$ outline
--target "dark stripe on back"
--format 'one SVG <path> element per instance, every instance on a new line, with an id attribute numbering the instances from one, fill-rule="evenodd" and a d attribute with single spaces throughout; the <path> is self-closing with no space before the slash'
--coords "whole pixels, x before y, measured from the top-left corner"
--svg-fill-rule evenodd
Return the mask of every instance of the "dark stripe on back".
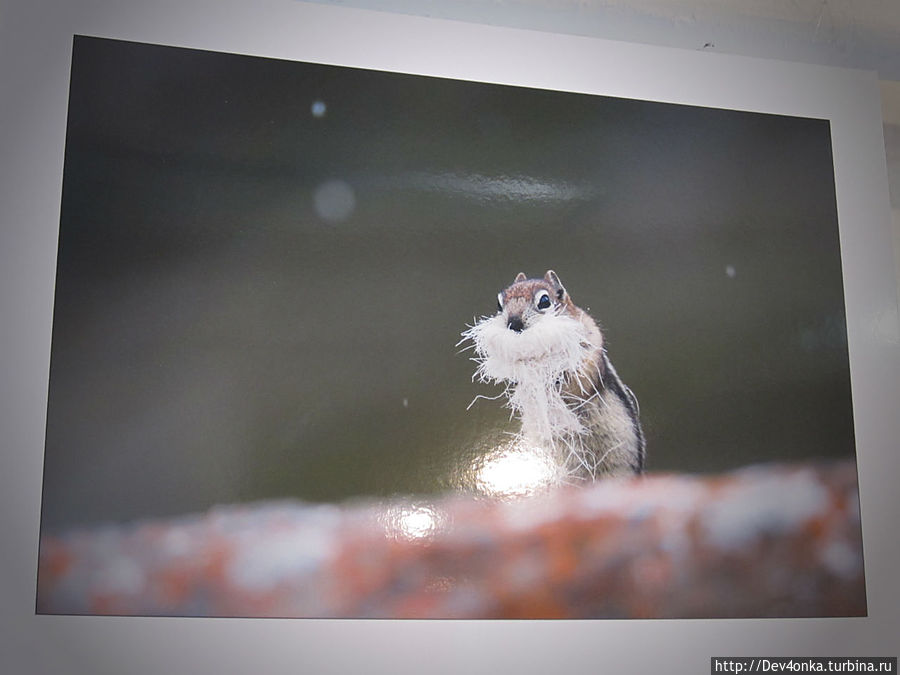
<path id="1" fill-rule="evenodd" d="M 621 380 L 604 350 L 602 350 L 602 370 L 599 383 L 600 387 L 608 389 L 621 401 L 628 411 L 638 443 L 638 462 L 635 473 L 642 473 L 645 465 L 645 440 L 639 418 L 637 400 L 633 393 Z"/>

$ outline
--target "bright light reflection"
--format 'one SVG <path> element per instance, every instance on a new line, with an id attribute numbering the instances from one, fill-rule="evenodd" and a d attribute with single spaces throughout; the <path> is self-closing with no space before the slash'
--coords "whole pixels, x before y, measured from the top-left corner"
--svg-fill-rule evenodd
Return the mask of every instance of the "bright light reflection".
<path id="1" fill-rule="evenodd" d="M 381 518 L 386 534 L 392 538 L 404 540 L 424 540 L 432 538 L 443 526 L 443 519 L 432 507 L 425 505 L 417 505 L 406 504 L 402 505 L 393 505 L 386 508 Z"/>
<path id="2" fill-rule="evenodd" d="M 440 173 L 418 172 L 410 175 L 409 182 L 420 189 L 444 192 L 458 193 L 477 198 L 512 200 L 543 201 L 567 201 L 593 198 L 596 194 L 596 189 L 592 186 L 546 182 L 527 175 L 488 175 L 473 173 Z"/>
<path id="3" fill-rule="evenodd" d="M 401 531 L 407 538 L 414 539 L 425 537 L 434 530 L 436 523 L 434 515 L 430 509 L 418 508 L 404 513 L 400 516 L 399 523 Z"/>
<path id="4" fill-rule="evenodd" d="M 518 440 L 499 447 L 484 457 L 480 458 L 473 468 L 478 490 L 491 496 L 510 498 L 530 495 L 558 481 L 558 469 L 554 462 L 542 450 L 527 445 Z"/>

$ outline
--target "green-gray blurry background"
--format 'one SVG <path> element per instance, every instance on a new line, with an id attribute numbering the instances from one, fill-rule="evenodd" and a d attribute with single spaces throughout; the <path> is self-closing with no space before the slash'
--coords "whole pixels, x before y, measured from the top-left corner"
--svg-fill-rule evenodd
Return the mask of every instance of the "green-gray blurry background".
<path id="1" fill-rule="evenodd" d="M 651 471 L 717 471 L 763 461 L 854 455 L 839 247 L 828 123 L 821 121 L 485 85 L 76 37 L 71 87 L 51 363 L 43 507 L 43 528 L 195 511 L 220 503 L 281 497 L 326 501 L 364 495 L 424 494 L 466 487 L 467 467 L 511 426 L 501 402 L 482 401 L 465 411 L 474 396 L 498 391 L 471 381 L 473 365 L 455 346 L 467 322 L 494 311 L 497 292 L 521 270 L 535 277 L 555 268 L 576 301 L 605 327 L 611 359 L 640 399 Z"/>

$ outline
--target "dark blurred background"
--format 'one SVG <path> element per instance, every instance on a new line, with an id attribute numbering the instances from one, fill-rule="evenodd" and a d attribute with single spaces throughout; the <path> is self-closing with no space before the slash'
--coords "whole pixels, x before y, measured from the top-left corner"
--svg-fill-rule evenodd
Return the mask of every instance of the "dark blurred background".
<path id="1" fill-rule="evenodd" d="M 555 268 L 577 304 L 588 309 L 605 329 L 611 359 L 640 400 L 651 471 L 710 472 L 765 461 L 854 456 L 852 413 L 829 125 L 824 121 L 488 85 L 78 37 L 74 44 L 51 363 L 42 524 L 50 533 L 73 525 L 184 513 L 223 503 L 283 497 L 325 502 L 367 495 L 423 495 L 469 487 L 470 467 L 515 427 L 500 401 L 469 401 L 498 390 L 471 382 L 474 365 L 455 346 L 467 323 L 494 311 L 496 294 L 521 270 L 534 277 Z"/>

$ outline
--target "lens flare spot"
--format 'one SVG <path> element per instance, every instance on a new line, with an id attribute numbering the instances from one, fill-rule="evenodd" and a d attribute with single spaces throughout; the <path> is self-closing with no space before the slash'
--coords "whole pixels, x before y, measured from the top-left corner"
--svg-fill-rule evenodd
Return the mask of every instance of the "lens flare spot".
<path id="1" fill-rule="evenodd" d="M 393 539 L 409 541 L 428 541 L 445 528 L 445 519 L 438 511 L 428 504 L 390 504 L 382 513 L 380 520 L 387 536 Z"/>
<path id="2" fill-rule="evenodd" d="M 516 440 L 499 447 L 487 455 L 479 459 L 474 469 L 476 488 L 481 492 L 490 496 L 502 498 L 522 497 L 534 494 L 552 485 L 558 481 L 559 470 L 555 462 L 543 451 L 520 440 Z"/>
<path id="3" fill-rule="evenodd" d="M 314 208 L 319 217 L 330 223 L 338 223 L 347 220 L 354 212 L 356 205 L 356 196 L 352 187 L 346 182 L 342 180 L 329 180 L 316 187 L 313 197 Z"/>

